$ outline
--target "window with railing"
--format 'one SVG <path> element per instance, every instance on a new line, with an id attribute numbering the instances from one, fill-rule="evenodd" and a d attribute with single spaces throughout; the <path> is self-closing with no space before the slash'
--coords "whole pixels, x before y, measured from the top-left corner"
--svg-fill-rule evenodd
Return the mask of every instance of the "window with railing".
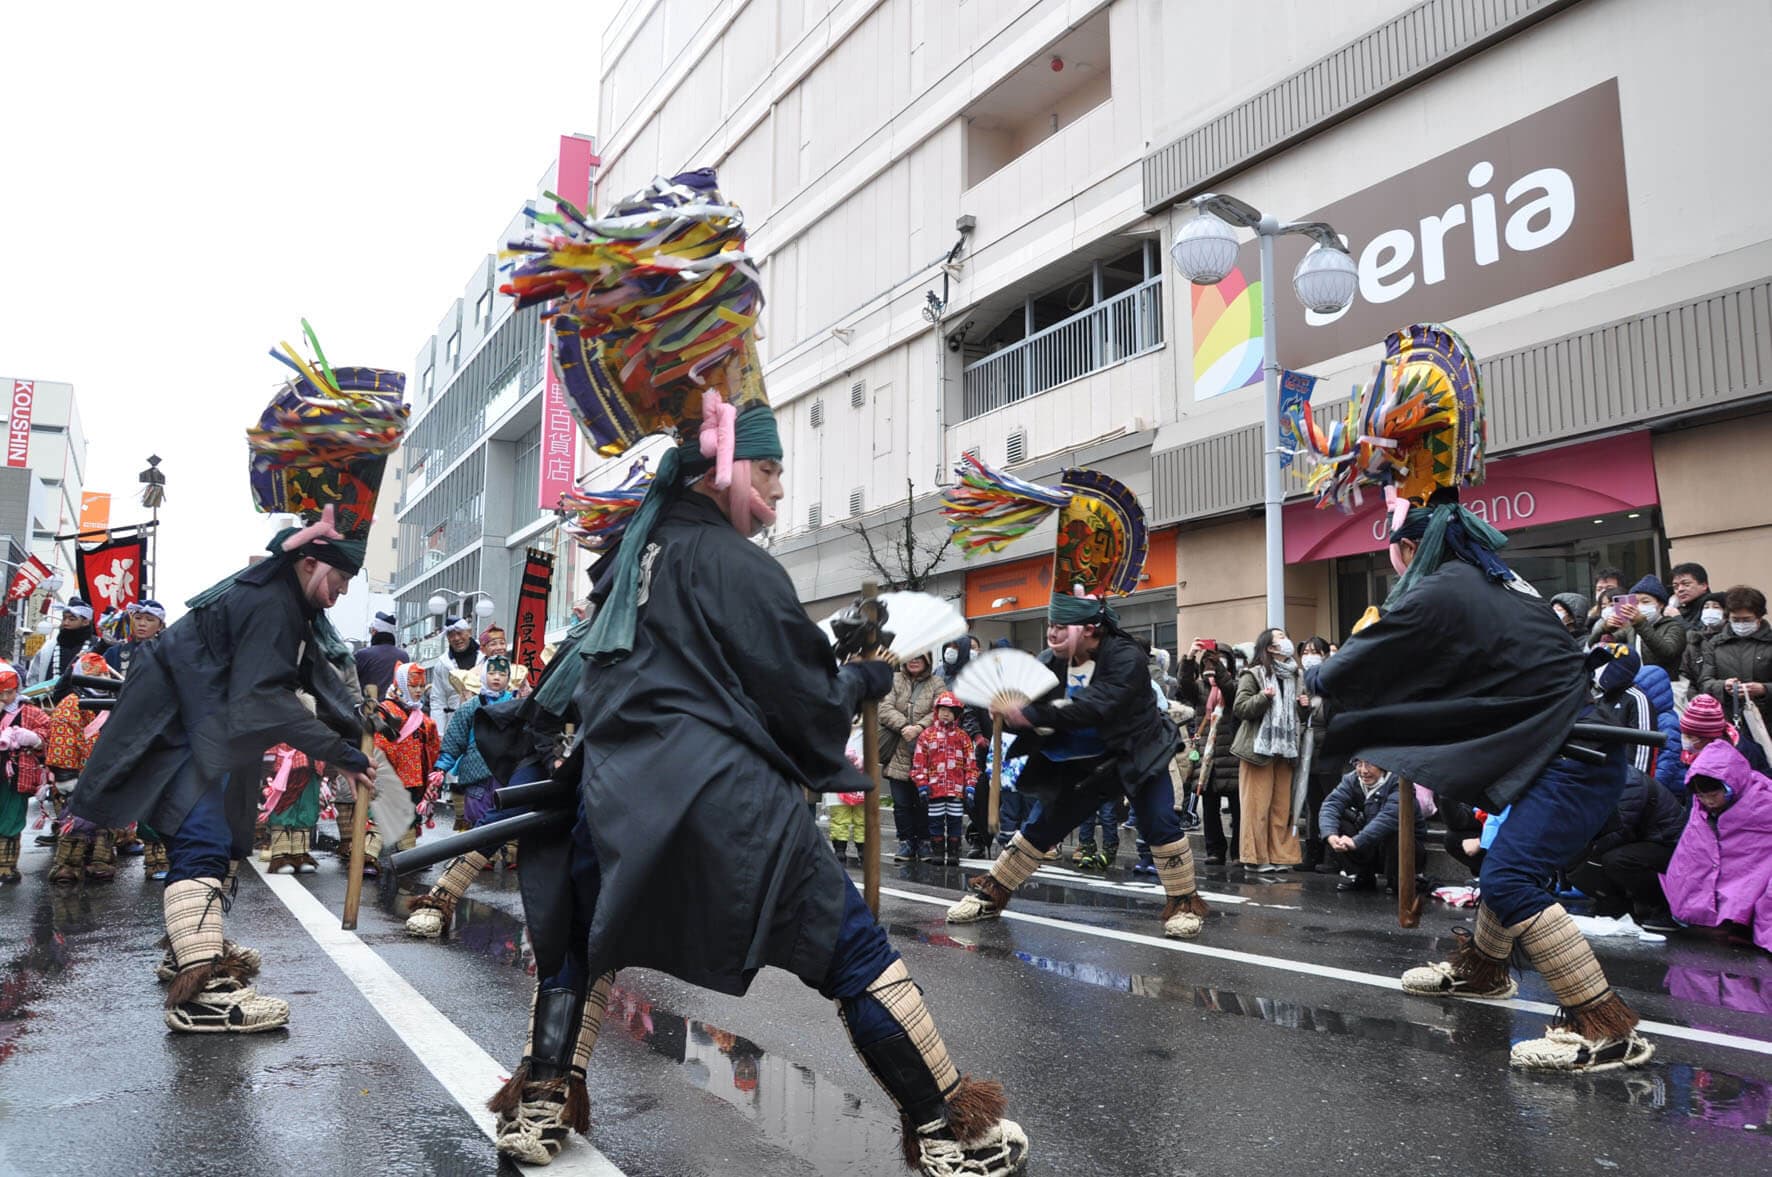
<path id="1" fill-rule="evenodd" d="M 965 366 L 962 382 L 962 418 L 975 418 L 1163 346 L 1162 279 L 1159 274 L 1069 317 L 1033 333 Z"/>
<path id="2" fill-rule="evenodd" d="M 430 410 L 421 414 L 409 430 L 402 446 L 407 474 L 427 468 L 433 480 L 476 443 L 489 427 L 488 408 L 502 396 L 510 399 L 513 376 L 519 397 L 539 383 L 546 347 L 537 306 L 505 317 L 489 339 L 479 347 L 454 379 L 449 381 Z M 405 499 L 408 506 L 426 493 L 423 482 L 407 488 Z"/>

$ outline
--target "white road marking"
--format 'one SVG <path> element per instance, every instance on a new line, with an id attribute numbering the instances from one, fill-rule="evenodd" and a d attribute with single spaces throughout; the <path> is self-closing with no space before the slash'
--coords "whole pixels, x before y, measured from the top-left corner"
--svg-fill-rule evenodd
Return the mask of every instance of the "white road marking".
<path id="1" fill-rule="evenodd" d="M 1114 891 L 1160 897 L 1163 893 L 1160 882 L 1129 882 L 1106 879 L 1099 876 L 1091 876 L 1072 869 L 1048 863 L 1037 868 L 1034 880 L 1062 885 L 1077 885 L 1096 890 Z M 1209 901 L 1222 905 L 1275 906 L 1261 904 L 1239 895 L 1203 891 L 1199 893 Z M 988 871 L 992 864 L 991 860 L 963 859 L 960 865 Z"/>
<path id="2" fill-rule="evenodd" d="M 488 1096 L 505 1081 L 508 1071 L 443 1014 L 353 932 L 341 929 L 339 914 L 327 908 L 291 875 L 267 875 L 255 856 L 251 862 L 267 886 L 389 1026 L 490 1140 L 495 1134 L 495 1116 L 485 1106 Z M 625 1177 L 622 1170 L 576 1134 L 546 1172 L 603 1177 Z"/>
<path id="3" fill-rule="evenodd" d="M 998 917 L 1049 928 L 1153 948 L 1364 985 L 1399 992 L 1403 991 L 1398 978 L 1303 961 L 1299 961 L 1089 925 L 1008 909 Z M 1645 1020 L 1638 1027 L 1645 1033 L 1772 1056 L 1772 1042 L 1685 1026 Z M 943 897 L 882 886 L 881 894 L 914 902 L 948 908 L 958 897 Z M 1473 1003 L 1548 1015 L 1558 1012 L 1556 1006 L 1540 1002 L 1512 999 Z"/>

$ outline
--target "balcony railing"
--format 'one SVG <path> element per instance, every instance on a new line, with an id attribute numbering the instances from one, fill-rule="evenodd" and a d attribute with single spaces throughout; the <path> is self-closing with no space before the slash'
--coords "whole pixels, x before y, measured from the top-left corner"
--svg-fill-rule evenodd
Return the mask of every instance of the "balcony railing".
<path id="1" fill-rule="evenodd" d="M 963 419 L 974 418 L 1163 346 L 1162 277 L 1158 276 L 967 366 L 963 374 Z"/>

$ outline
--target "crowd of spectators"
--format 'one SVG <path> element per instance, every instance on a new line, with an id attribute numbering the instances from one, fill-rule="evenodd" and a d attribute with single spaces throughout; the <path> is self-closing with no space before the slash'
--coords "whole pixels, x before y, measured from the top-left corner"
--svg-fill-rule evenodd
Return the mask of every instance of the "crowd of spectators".
<path id="1" fill-rule="evenodd" d="M 1725 926 L 1772 949 L 1772 770 L 1768 766 L 1772 639 L 1763 591 L 1743 584 L 1715 591 L 1704 566 L 1681 562 L 1666 574 L 1630 578 L 1618 567 L 1598 570 L 1591 598 L 1572 591 L 1547 600 L 1577 645 L 1610 653 L 1595 673 L 1593 691 L 1626 725 L 1663 732 L 1666 748 L 1634 747 L 1626 787 L 1614 812 L 1583 853 L 1547 884 L 1602 917 L 1629 917 L 1645 930 L 1675 931 L 1684 926 Z M 1415 862 L 1399 862 L 1400 780 L 1379 763 L 1337 763 L 1316 754 L 1332 716 L 1304 687 L 1305 673 L 1336 653 L 1336 645 L 1320 635 L 1297 641 L 1282 629 L 1268 629 L 1241 645 L 1214 637 L 1196 637 L 1178 657 L 1159 647 L 1150 653 L 1154 705 L 1168 707 L 1185 740 L 1171 770 L 1184 828 L 1202 830 L 1206 863 L 1261 876 L 1297 869 L 1341 876 L 1340 891 L 1396 890 L 1402 870 L 1414 870 L 1426 886 L 1431 842 L 1443 846 L 1453 882 L 1477 883 L 1487 843 L 1507 815 L 1437 798 L 1417 782 Z M 907 662 L 881 711 L 886 775 L 891 784 L 900 859 L 953 860 L 958 840 L 928 824 L 929 787 L 920 787 L 915 766 L 918 740 L 933 726 L 937 700 L 980 646 L 974 637 L 946 647 L 939 659 Z M 1072 864 L 1091 870 L 1115 865 L 1129 815 L 1123 802 L 1106 801 L 1077 832 Z M 974 745 L 974 784 L 963 800 L 974 854 L 987 852 L 983 804 L 990 768 L 989 719 L 966 708 L 953 721 Z M 1028 820 L 1028 802 L 1013 791 L 1016 762 L 1006 763 L 999 842 Z M 1150 869 L 1143 845 L 1134 872 Z"/>

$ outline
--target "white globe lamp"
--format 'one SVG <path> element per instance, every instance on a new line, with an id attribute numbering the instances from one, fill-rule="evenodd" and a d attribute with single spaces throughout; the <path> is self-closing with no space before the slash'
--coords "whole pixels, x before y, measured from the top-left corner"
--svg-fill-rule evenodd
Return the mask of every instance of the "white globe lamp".
<path id="1" fill-rule="evenodd" d="M 1294 290 L 1301 303 L 1310 310 L 1319 314 L 1330 314 L 1342 311 L 1350 305 L 1358 288 L 1359 278 L 1357 265 L 1345 250 L 1319 244 L 1311 248 L 1301 260 L 1294 274 Z"/>
<path id="2" fill-rule="evenodd" d="M 1199 285 L 1213 285 L 1223 280 L 1234 267 L 1238 250 L 1237 234 L 1230 224 L 1206 209 L 1202 209 L 1177 235 L 1170 252 L 1176 266 L 1190 282 Z"/>

